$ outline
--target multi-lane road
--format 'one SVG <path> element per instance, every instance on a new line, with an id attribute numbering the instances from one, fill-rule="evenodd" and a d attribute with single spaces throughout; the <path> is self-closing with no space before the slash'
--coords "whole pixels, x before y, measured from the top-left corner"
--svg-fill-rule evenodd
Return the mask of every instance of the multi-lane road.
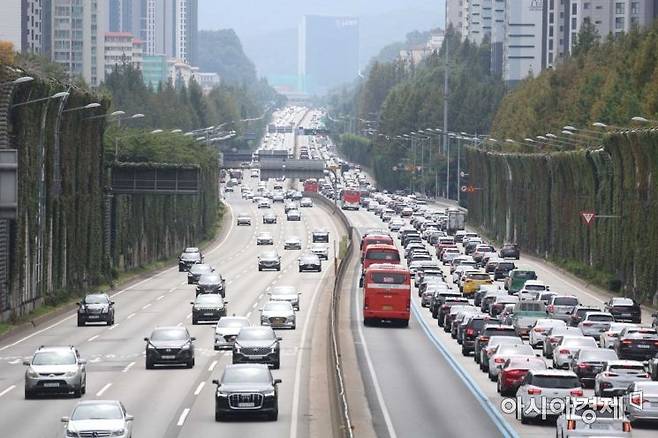
<path id="1" fill-rule="evenodd" d="M 279 419 L 275 423 L 255 419 L 222 423 L 214 422 L 214 386 L 211 381 L 220 377 L 224 366 L 231 363 L 231 353 L 213 350 L 214 324 L 192 325 L 190 301 L 194 299 L 194 285 L 187 285 L 186 273 L 179 273 L 177 267 L 169 268 L 113 293 L 112 298 L 116 303 L 116 324 L 110 327 L 100 326 L 77 327 L 74 311 L 31 331 L 2 341 L 0 349 L 0 435 L 30 438 L 50 438 L 64 436 L 60 417 L 69 415 L 78 399 L 63 397 L 48 397 L 26 400 L 23 393 L 25 367 L 21 364 L 41 345 L 74 345 L 88 362 L 87 392 L 82 399 L 117 399 L 123 402 L 130 414 L 134 414 L 134 437 L 248 436 L 304 437 L 330 428 L 328 392 L 326 388 L 326 335 L 323 331 L 329 309 L 327 298 L 333 283 L 333 242 L 346 232 L 319 206 L 303 209 L 301 222 L 286 222 L 282 204 L 274 204 L 273 209 L 279 219 L 276 225 L 262 225 L 262 214 L 251 201 L 242 199 L 238 190 L 225 196 L 230 209 L 222 237 L 205 251 L 206 261 L 225 277 L 229 314 L 245 315 L 257 326 L 260 322 L 259 309 L 267 299 L 267 291 L 274 285 L 293 285 L 302 292 L 296 330 L 276 331 L 282 338 L 281 368 L 272 372 L 284 382 L 279 386 Z M 173 368 L 146 370 L 144 360 L 145 338 L 155 326 L 185 325 L 196 339 L 196 364 L 193 369 Z M 297 235 L 302 239 L 304 250 L 309 245 L 311 231 L 317 228 L 326 228 L 330 233 L 330 256 L 321 273 L 298 273 L 297 258 L 303 251 L 283 251 L 284 236 Z M 274 246 L 282 257 L 282 271 L 257 271 L 257 255 L 269 247 L 256 246 L 255 236 L 258 231 L 270 231 L 274 237 Z M 253 225 L 236 227 L 233 218 L 239 211 L 252 214 Z M 246 174 L 244 184 L 255 186 L 258 180 Z M 292 134 L 286 134 L 284 147 L 292 148 Z"/>

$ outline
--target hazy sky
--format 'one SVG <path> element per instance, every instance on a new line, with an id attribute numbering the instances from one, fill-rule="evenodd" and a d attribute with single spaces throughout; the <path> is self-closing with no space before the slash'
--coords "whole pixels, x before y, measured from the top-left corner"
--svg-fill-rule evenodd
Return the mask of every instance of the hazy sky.
<path id="1" fill-rule="evenodd" d="M 264 34 L 273 30 L 295 28 L 303 15 L 311 14 L 330 15 L 370 16 L 401 10 L 410 10 L 429 11 L 436 10 L 437 18 L 444 7 L 444 0 L 236 0 L 199 0 L 199 29 L 210 29 L 231 28 L 235 29 L 239 36 L 258 35 Z"/>

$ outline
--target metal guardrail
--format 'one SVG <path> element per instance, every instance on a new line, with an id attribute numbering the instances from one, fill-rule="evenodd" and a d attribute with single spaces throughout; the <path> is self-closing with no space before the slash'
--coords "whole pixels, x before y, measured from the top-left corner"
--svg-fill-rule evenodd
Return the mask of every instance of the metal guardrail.
<path id="1" fill-rule="evenodd" d="M 338 335 L 338 324 L 337 324 L 339 309 L 340 292 L 345 274 L 352 259 L 353 239 L 354 230 L 346 216 L 333 202 L 318 193 L 308 193 L 309 196 L 317 202 L 321 203 L 335 214 L 339 219 L 348 232 L 349 241 L 346 257 L 340 261 L 335 277 L 334 286 L 332 292 L 330 315 L 330 354 L 334 370 L 334 374 L 333 378 L 335 386 L 334 397 L 334 404 L 339 410 L 341 415 L 339 428 L 341 432 L 341 436 L 345 438 L 353 438 L 354 436 L 343 376 L 340 345 Z"/>

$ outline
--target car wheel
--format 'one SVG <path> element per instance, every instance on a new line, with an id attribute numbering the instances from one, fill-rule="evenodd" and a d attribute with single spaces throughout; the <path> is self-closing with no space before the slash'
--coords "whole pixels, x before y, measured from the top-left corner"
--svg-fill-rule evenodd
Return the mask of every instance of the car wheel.
<path id="1" fill-rule="evenodd" d="M 263 270 L 261 266 L 259 266 L 258 269 L 258 271 L 262 271 Z"/>
<path id="2" fill-rule="evenodd" d="M 530 422 L 530 418 L 524 415 L 522 411 L 520 415 L 520 417 L 521 423 L 525 425 L 529 424 Z"/>
<path id="3" fill-rule="evenodd" d="M 469 355 L 469 351 L 463 347 L 463 345 L 462 343 L 461 353 L 463 356 L 467 356 Z"/>
<path id="4" fill-rule="evenodd" d="M 108 325 L 110 326 L 114 325 L 115 321 L 114 323 L 114 317 L 113 317 L 108 321 Z"/>
<path id="5" fill-rule="evenodd" d="M 154 367 L 154 366 L 153 362 L 147 359 L 145 362 L 145 368 L 148 369 L 153 369 Z"/>
<path id="6" fill-rule="evenodd" d="M 278 267 L 277 265 L 276 271 L 281 271 L 281 269 L 280 264 Z"/>
<path id="7" fill-rule="evenodd" d="M 316 272 L 321 272 L 321 267 L 318 267 Z"/>
<path id="8" fill-rule="evenodd" d="M 297 329 L 296 328 L 296 324 L 295 324 L 290 328 L 293 330 Z"/>
<path id="9" fill-rule="evenodd" d="M 300 266 L 299 271 L 300 273 L 304 271 L 303 270 Z"/>
<path id="10" fill-rule="evenodd" d="M 78 317 L 77 322 L 77 326 L 80 327 L 85 325 L 84 322 L 84 320 Z"/>
<path id="11" fill-rule="evenodd" d="M 193 284 L 193 283 L 189 278 L 187 284 L 190 285 L 188 284 Z"/>
<path id="12" fill-rule="evenodd" d="M 399 324 L 401 328 L 402 327 L 405 328 L 409 326 L 409 320 L 401 320 Z"/>

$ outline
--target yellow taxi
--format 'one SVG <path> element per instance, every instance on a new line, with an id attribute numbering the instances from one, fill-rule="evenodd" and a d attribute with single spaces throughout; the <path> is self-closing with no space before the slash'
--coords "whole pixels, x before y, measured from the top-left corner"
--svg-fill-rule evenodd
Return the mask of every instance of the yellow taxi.
<path id="1" fill-rule="evenodd" d="M 463 281 L 462 286 L 462 293 L 466 295 L 475 293 L 481 285 L 493 284 L 493 281 L 488 273 L 469 273 Z"/>

